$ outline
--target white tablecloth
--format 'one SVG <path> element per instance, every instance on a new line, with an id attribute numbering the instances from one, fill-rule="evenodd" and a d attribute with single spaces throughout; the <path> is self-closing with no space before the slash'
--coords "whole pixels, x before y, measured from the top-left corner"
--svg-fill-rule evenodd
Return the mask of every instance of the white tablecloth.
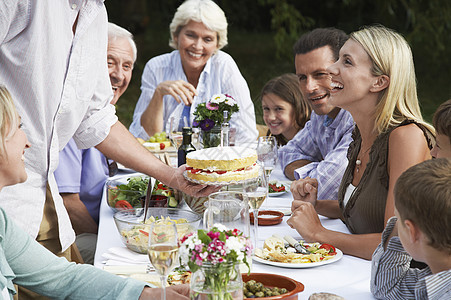
<path id="1" fill-rule="evenodd" d="M 344 255 L 342 259 L 336 262 L 318 267 L 297 269 L 284 268 L 253 262 L 251 271 L 255 273 L 271 273 L 283 275 L 297 280 L 303 284 L 305 288 L 303 292 L 299 294 L 299 299 L 307 299 L 312 293 L 319 292 L 328 292 L 336 294 L 348 299 L 364 300 L 367 299 L 375 299 L 371 294 L 369 289 L 370 285 L 370 262 L 353 256 Z M 108 206 L 104 197 L 101 205 L 98 238 L 94 265 L 99 268 L 103 268 L 105 259 L 101 255 L 105 253 L 112 247 L 125 247 L 116 228 L 113 218 L 113 212 Z M 285 223 L 288 217 L 284 217 L 283 223 L 273 226 L 259 226 L 259 243 L 262 244 L 265 239 L 275 233 L 282 235 L 290 235 L 299 240 L 300 238 L 299 234 Z M 291 193 L 286 194 L 278 197 L 269 197 L 260 209 L 280 208 L 284 207 L 289 208 L 291 204 Z M 330 219 L 320 216 L 322 223 L 326 228 L 342 232 L 348 232 L 347 228 L 340 220 L 334 219 Z M 270 178 L 283 178 L 286 180 L 280 171 L 275 170 Z"/>

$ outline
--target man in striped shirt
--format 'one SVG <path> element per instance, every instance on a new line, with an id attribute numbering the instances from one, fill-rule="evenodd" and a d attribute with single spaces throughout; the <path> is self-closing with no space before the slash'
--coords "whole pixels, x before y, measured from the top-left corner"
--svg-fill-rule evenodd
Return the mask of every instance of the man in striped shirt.
<path id="1" fill-rule="evenodd" d="M 395 217 L 390 219 L 382 235 L 381 243 L 373 254 L 371 278 L 371 291 L 376 298 L 383 299 L 451 299 L 451 188 L 451 158 L 440 158 L 423 162 L 410 168 L 400 176 L 395 186 Z M 423 269 L 410 268 L 410 263 L 412 259 L 426 263 L 429 266 Z"/>

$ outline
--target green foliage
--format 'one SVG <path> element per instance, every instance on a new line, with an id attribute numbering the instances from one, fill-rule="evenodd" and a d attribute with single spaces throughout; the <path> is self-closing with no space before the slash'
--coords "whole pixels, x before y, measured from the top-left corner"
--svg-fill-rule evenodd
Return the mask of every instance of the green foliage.
<path id="1" fill-rule="evenodd" d="M 378 23 L 393 29 L 404 35 L 412 48 L 418 80 L 418 89 L 421 105 L 426 119 L 430 120 L 433 113 L 439 104 L 451 97 L 451 54 L 451 0 L 375 0 L 371 1 L 351 0 L 322 1 L 312 0 L 261 0 L 255 1 L 215 0 L 227 16 L 229 27 L 229 44 L 224 50 L 234 58 L 249 86 L 255 106 L 257 122 L 263 123 L 259 92 L 264 84 L 271 78 L 287 72 L 293 72 L 292 46 L 299 36 L 306 31 L 318 27 L 334 27 L 342 29 L 348 33 L 357 30 L 362 26 Z M 111 21 L 128 29 L 134 34 L 138 47 L 138 60 L 135 66 L 130 87 L 121 98 L 118 107 L 119 118 L 126 126 L 130 125 L 134 108 L 140 94 L 141 75 L 145 64 L 151 57 L 172 51 L 168 45 L 169 35 L 169 24 L 177 8 L 183 1 L 179 0 L 154 1 L 134 0 L 125 1 L 109 0 L 105 2 Z"/>

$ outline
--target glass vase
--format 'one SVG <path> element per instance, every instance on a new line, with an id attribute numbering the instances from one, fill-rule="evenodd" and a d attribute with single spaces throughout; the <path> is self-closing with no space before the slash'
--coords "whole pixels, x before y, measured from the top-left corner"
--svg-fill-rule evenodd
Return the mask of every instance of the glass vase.
<path id="1" fill-rule="evenodd" d="M 229 263 L 221 263 L 214 265 L 213 264 L 204 262 L 202 266 L 196 271 L 192 275 L 190 283 L 190 299 L 201 300 L 232 300 L 243 299 L 243 284 L 239 266 L 239 264 Z"/>
<path id="2" fill-rule="evenodd" d="M 202 139 L 203 147 L 206 148 L 216 147 L 220 145 L 221 135 L 221 127 L 219 126 L 214 126 L 208 131 L 206 131 L 202 130 Z"/>

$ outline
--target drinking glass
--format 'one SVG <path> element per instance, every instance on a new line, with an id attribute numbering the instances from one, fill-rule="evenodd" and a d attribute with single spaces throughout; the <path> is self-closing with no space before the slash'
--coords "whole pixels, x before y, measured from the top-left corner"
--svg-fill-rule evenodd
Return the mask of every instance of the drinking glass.
<path id="1" fill-rule="evenodd" d="M 222 191 L 209 194 L 208 201 L 204 203 L 206 207 L 203 220 L 205 229 L 210 230 L 216 224 L 221 224 L 225 226 L 229 229 L 239 229 L 245 236 L 250 237 L 249 207 L 247 194 L 245 193 L 237 191 Z"/>
<path id="2" fill-rule="evenodd" d="M 168 274 L 172 271 L 178 261 L 178 245 L 177 230 L 175 222 L 166 220 L 159 220 L 150 225 L 148 249 L 148 255 L 151 263 L 160 277 L 162 289 L 163 289 L 161 299 L 166 300 L 166 286 Z"/>
<path id="3" fill-rule="evenodd" d="M 248 198 L 249 205 L 252 210 L 254 219 L 254 249 L 257 249 L 258 245 L 258 212 L 263 203 L 267 197 L 268 193 L 268 177 L 265 172 L 264 168 L 259 163 L 259 173 L 258 177 L 254 180 L 247 183 L 244 188 Z"/>
<path id="4" fill-rule="evenodd" d="M 175 118 L 173 117 L 171 117 L 170 124 L 170 128 L 169 137 L 173 145 L 177 150 L 181 145 L 183 140 L 183 136 L 182 132 L 177 131 L 178 127 L 178 124 L 175 124 Z"/>
<path id="5" fill-rule="evenodd" d="M 257 147 L 258 161 L 263 165 L 265 173 L 269 181 L 269 177 L 274 168 L 276 167 L 278 158 L 277 149 L 277 142 L 275 136 L 263 136 L 259 137 Z"/>

